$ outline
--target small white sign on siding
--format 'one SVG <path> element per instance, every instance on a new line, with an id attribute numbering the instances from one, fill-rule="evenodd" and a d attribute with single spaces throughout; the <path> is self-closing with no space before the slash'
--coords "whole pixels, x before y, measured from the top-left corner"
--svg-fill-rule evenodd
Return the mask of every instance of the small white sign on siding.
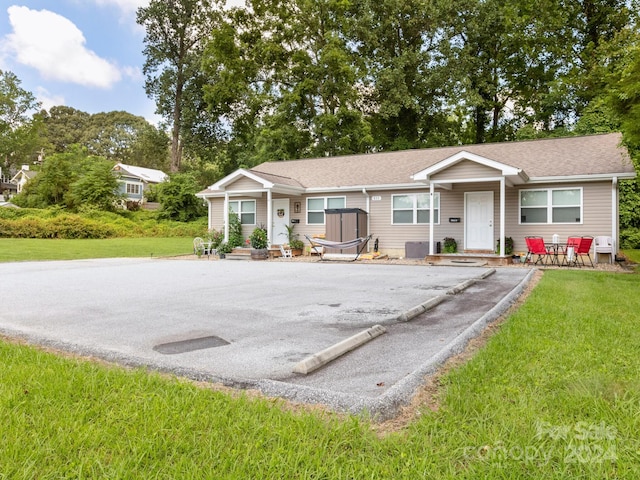
<path id="1" fill-rule="evenodd" d="M 373 201 L 379 201 L 383 198 L 380 196 L 372 196 L 371 199 Z"/>

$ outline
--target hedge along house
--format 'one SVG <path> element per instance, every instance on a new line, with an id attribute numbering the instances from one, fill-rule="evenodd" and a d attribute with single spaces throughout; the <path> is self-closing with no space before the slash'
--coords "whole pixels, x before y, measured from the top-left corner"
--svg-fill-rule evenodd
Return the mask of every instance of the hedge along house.
<path id="1" fill-rule="evenodd" d="M 326 209 L 356 208 L 367 212 L 368 232 L 378 239 L 380 252 L 395 256 L 404 256 L 407 244 L 426 241 L 429 254 L 435 254 L 436 245 L 447 237 L 456 239 L 458 252 L 472 254 L 496 252 L 497 256 L 504 256 L 504 238 L 511 237 L 514 241 L 514 250 L 526 252 L 525 236 L 538 235 L 550 240 L 555 233 L 563 240 L 572 235 L 607 236 L 614 238 L 614 251 L 618 244 L 618 180 L 635 178 L 636 172 L 618 133 L 589 136 L 461 146 L 263 163 L 249 170 L 239 169 L 197 194 L 208 201 L 209 227 L 228 232 L 227 218 L 230 211 L 239 214 L 245 236 L 256 226 L 265 225 L 270 245 L 286 243 L 286 225 L 296 224 L 295 232 L 301 235 L 325 234 Z"/>

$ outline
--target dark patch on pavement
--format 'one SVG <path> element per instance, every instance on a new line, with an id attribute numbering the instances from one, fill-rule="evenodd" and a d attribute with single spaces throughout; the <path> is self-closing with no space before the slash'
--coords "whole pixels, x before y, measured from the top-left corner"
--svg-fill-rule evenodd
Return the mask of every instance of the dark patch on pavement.
<path id="1" fill-rule="evenodd" d="M 185 353 L 193 351 L 200 350 L 228 345 L 231 343 L 217 336 L 208 336 L 206 337 L 197 338 L 161 344 L 153 347 L 153 350 L 163 354 L 171 355 Z"/>

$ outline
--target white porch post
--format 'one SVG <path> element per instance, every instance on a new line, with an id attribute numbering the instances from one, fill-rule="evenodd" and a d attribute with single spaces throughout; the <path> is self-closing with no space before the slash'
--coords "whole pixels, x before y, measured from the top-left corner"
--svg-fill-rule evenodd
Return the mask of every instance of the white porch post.
<path id="1" fill-rule="evenodd" d="M 429 185 L 430 191 L 429 190 L 430 198 L 430 211 L 429 232 L 429 254 L 434 256 L 434 195 L 434 183 L 430 181 Z"/>
<path id="2" fill-rule="evenodd" d="M 272 192 L 270 188 L 267 192 L 267 235 L 268 244 L 270 247 L 272 243 L 273 229 L 273 223 Z"/>
<path id="3" fill-rule="evenodd" d="M 612 243 L 612 251 L 611 258 L 612 263 L 615 263 L 615 256 L 617 253 L 619 233 L 619 220 L 618 197 L 618 178 L 613 176 L 612 183 L 612 209 L 611 213 L 612 219 L 612 229 L 611 233 Z"/>
<path id="4" fill-rule="evenodd" d="M 500 180 L 500 247 L 499 254 L 501 257 L 504 256 L 506 247 L 505 242 L 505 178 L 503 175 Z"/>
<path id="5" fill-rule="evenodd" d="M 224 241 L 225 243 L 229 241 L 229 196 L 228 192 L 225 192 L 223 211 L 224 227 Z"/>

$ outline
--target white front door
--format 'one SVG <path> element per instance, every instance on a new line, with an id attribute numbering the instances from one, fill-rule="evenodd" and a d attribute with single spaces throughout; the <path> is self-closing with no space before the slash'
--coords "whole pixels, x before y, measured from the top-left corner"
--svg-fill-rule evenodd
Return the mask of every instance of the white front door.
<path id="1" fill-rule="evenodd" d="M 272 202 L 272 217 L 273 221 L 272 226 L 272 243 L 277 245 L 282 244 L 286 244 L 288 241 L 288 236 L 286 226 L 289 226 L 289 211 L 290 199 L 274 199 Z"/>
<path id="2" fill-rule="evenodd" d="M 494 230 L 493 226 L 494 220 L 493 192 L 467 192 L 465 195 L 465 249 L 470 250 L 494 250 Z"/>

